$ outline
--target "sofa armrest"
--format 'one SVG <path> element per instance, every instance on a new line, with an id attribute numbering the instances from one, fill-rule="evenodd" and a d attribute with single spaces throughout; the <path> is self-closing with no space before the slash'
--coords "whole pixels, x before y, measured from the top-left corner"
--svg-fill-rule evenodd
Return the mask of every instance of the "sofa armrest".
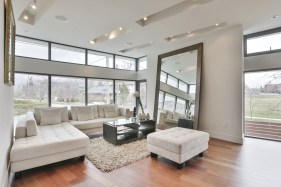
<path id="1" fill-rule="evenodd" d="M 127 118 L 131 117 L 130 114 L 130 110 L 126 108 L 119 108 L 119 113 L 122 117 L 123 116 Z"/>
<path id="2" fill-rule="evenodd" d="M 26 126 L 27 136 L 33 136 L 37 135 L 37 124 L 35 119 L 34 116 L 33 112 L 28 112 L 26 115 Z"/>
<path id="3" fill-rule="evenodd" d="M 17 121 L 15 132 L 15 139 L 23 138 L 26 137 L 27 133 L 26 122 L 26 115 L 23 115 L 19 117 Z"/>

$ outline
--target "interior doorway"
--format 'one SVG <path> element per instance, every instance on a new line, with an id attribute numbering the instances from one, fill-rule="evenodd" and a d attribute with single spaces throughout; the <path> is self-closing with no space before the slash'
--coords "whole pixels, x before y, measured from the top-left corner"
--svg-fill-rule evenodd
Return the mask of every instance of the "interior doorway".
<path id="1" fill-rule="evenodd" d="M 244 111 L 245 127 L 245 135 L 249 137 L 254 137 L 273 140 L 281 141 L 281 70 L 272 70 L 268 71 L 264 71 L 246 72 L 245 75 Z"/>

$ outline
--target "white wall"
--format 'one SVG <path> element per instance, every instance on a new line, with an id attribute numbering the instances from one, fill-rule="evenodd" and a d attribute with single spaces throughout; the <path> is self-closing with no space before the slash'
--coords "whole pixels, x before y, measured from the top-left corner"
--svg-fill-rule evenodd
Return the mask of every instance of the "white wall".
<path id="1" fill-rule="evenodd" d="M 200 107 L 199 126 L 200 130 L 209 132 L 212 137 L 238 143 L 243 143 L 242 124 L 242 101 L 243 97 L 242 90 L 243 84 L 242 76 L 243 78 L 242 44 L 242 26 L 238 25 L 230 28 L 206 35 L 189 43 L 179 45 L 178 47 L 170 50 L 170 51 L 198 43 L 203 42 L 203 67 L 201 85 L 201 94 Z M 142 77 L 147 77 L 148 81 L 148 87 L 149 93 L 155 93 L 156 75 L 156 68 L 158 54 L 148 55 L 148 69 L 146 73 L 143 73 Z M 148 94 L 148 104 L 149 112 L 153 113 L 155 96 L 152 94 Z"/>
<path id="2" fill-rule="evenodd" d="M 255 56 L 245 57 L 244 67 L 244 71 L 255 71 L 259 70 L 276 69 L 281 69 L 281 53 L 273 53 L 271 54 L 259 55 Z"/>
<path id="3" fill-rule="evenodd" d="M 3 27 L 4 23 L 4 16 L 0 16 L 0 26 L 1 24 L 0 31 L 0 75 L 0 137 L 1 141 L 0 150 L 0 186 L 2 187 L 7 186 L 8 178 L 9 156 L 10 149 L 12 141 L 13 127 L 13 88 L 12 86 L 8 86 L 4 84 L 4 29 Z M 4 0 L 1 0 L 0 13 L 0 15 L 4 15 L 4 7 L 1 5 L 4 5 Z"/>
<path id="4" fill-rule="evenodd" d="M 137 75 L 135 71 L 118 70 L 114 69 L 107 68 L 93 67 L 89 66 L 66 63 L 55 62 L 43 60 L 28 58 L 20 57 L 16 57 L 16 71 L 25 72 L 30 72 L 46 74 L 52 74 L 63 75 L 72 76 L 89 77 L 93 77 L 119 79 L 124 79 L 135 80 L 137 79 Z"/>

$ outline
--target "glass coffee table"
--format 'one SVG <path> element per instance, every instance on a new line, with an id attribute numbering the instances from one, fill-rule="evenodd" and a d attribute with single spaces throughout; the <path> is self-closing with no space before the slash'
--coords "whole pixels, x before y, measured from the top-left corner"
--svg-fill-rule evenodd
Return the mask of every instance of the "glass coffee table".
<path id="1" fill-rule="evenodd" d="M 150 133 L 155 132 L 156 124 L 157 123 L 153 120 L 140 121 L 134 118 L 130 118 L 128 119 L 120 119 L 113 121 L 104 122 L 103 125 L 103 138 L 107 141 L 115 145 L 119 145 L 133 141 L 139 140 L 145 138 Z"/>

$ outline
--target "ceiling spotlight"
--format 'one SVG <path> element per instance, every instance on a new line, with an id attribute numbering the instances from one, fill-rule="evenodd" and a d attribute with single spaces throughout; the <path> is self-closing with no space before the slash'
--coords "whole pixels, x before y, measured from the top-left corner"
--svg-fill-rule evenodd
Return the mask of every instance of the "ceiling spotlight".
<path id="1" fill-rule="evenodd" d="M 29 18 L 29 16 L 28 15 L 24 15 L 23 19 L 24 18 L 26 20 L 30 19 Z"/>
<path id="2" fill-rule="evenodd" d="M 216 23 L 215 26 L 219 26 L 219 23 Z"/>
<path id="3" fill-rule="evenodd" d="M 178 73 L 179 73 L 182 71 L 180 70 L 175 71 Z"/>
<path id="4" fill-rule="evenodd" d="M 275 19 L 279 18 L 279 15 L 275 15 L 271 17 L 271 19 Z"/>
<path id="5" fill-rule="evenodd" d="M 147 21 L 147 17 L 144 17 L 143 20 L 146 21 Z"/>
<path id="6" fill-rule="evenodd" d="M 121 27 L 119 28 L 120 32 L 123 28 Z"/>
<path id="7" fill-rule="evenodd" d="M 37 10 L 36 1 L 37 0 L 34 0 L 31 6 L 31 8 L 35 10 L 36 8 Z"/>
<path id="8" fill-rule="evenodd" d="M 187 34 L 190 34 L 191 32 L 192 31 L 188 31 Z"/>
<path id="9" fill-rule="evenodd" d="M 95 44 L 95 41 L 91 40 L 90 42 L 91 44 Z"/>

